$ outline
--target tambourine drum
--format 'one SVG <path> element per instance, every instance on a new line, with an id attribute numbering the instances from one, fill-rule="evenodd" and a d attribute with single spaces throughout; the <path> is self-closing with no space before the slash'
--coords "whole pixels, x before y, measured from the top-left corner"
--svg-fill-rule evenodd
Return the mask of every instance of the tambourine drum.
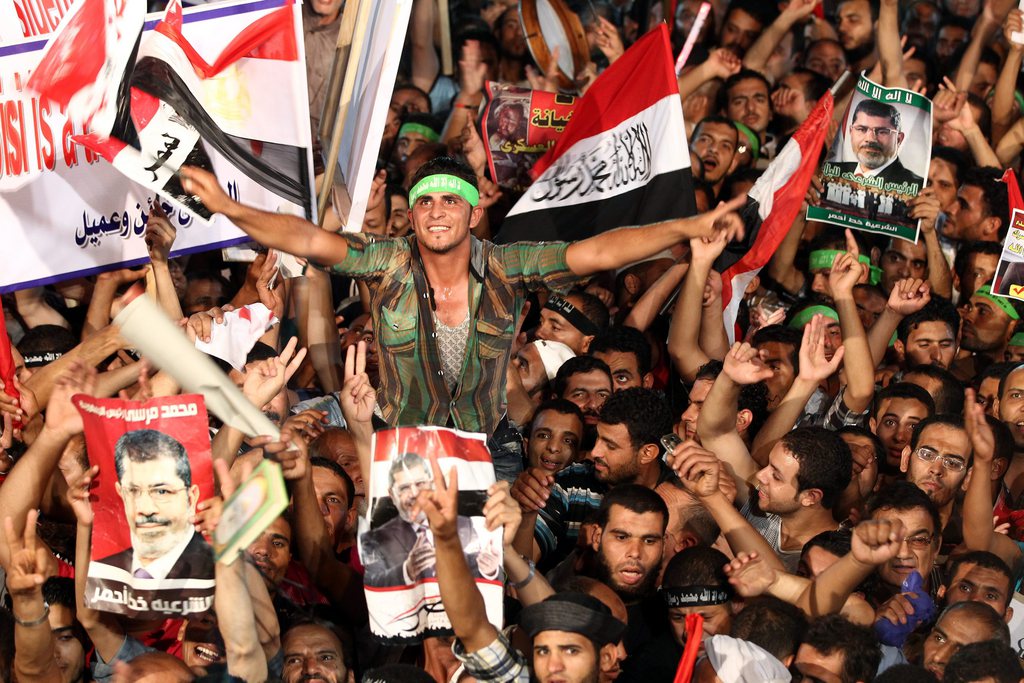
<path id="1" fill-rule="evenodd" d="M 586 36 L 578 16 L 574 13 L 560 0 L 520 0 L 519 10 L 520 18 L 526 40 L 532 55 L 539 68 L 546 72 L 550 66 L 553 50 L 557 46 L 559 51 L 558 64 L 560 85 L 565 88 L 574 88 L 576 74 L 580 72 L 589 61 L 589 48 Z"/>

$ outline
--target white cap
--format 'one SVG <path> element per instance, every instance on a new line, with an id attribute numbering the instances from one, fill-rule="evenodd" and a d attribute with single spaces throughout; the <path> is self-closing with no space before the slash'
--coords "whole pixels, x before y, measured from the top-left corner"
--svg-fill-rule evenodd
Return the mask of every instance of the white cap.
<path id="1" fill-rule="evenodd" d="M 576 355 L 571 348 L 561 342 L 544 340 L 537 340 L 532 342 L 537 350 L 545 369 L 548 380 L 554 379 L 559 369 L 564 362 L 572 358 Z"/>

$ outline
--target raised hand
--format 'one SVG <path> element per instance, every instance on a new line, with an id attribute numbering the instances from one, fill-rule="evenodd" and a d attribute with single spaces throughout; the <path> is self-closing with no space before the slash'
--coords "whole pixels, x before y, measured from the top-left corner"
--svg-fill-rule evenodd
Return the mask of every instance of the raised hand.
<path id="1" fill-rule="evenodd" d="M 743 239 L 745 229 L 743 220 L 737 211 L 745 205 L 747 197 L 738 197 L 727 202 L 720 202 L 716 208 L 698 216 L 685 220 L 689 223 L 688 238 L 712 238 L 720 234 L 724 234 L 726 242 Z"/>
<path id="2" fill-rule="evenodd" d="M 459 61 L 460 95 L 474 95 L 482 93 L 487 75 L 487 65 L 482 59 L 480 40 L 466 40 L 463 46 L 461 58 Z"/>
<path id="3" fill-rule="evenodd" d="M 994 456 L 995 442 L 993 431 L 987 422 L 983 406 L 977 402 L 975 389 L 967 389 L 965 393 L 964 418 L 965 428 L 971 442 L 974 462 L 980 462 L 991 463 Z"/>
<path id="4" fill-rule="evenodd" d="M 482 177 L 486 170 L 486 154 L 483 142 L 477 130 L 474 120 L 468 118 L 460 136 L 460 142 L 463 154 L 467 162 L 474 171 L 478 178 Z"/>
<path id="5" fill-rule="evenodd" d="M 483 509 L 486 528 L 491 531 L 503 526 L 503 544 L 510 547 L 522 521 L 522 512 L 520 506 L 512 496 L 509 484 L 505 481 L 500 481 L 491 485 L 488 489 L 488 498 Z"/>
<path id="6" fill-rule="evenodd" d="M 15 598 L 31 597 L 40 593 L 43 584 L 49 576 L 49 559 L 46 547 L 37 541 L 36 532 L 38 513 L 35 509 L 28 511 L 23 536 L 19 537 L 14 530 L 13 518 L 9 517 L 4 518 L 4 530 L 10 558 L 7 570 L 6 583 L 9 593 Z"/>
<path id="7" fill-rule="evenodd" d="M 826 359 L 825 342 L 828 324 L 832 321 L 819 314 L 812 316 L 811 322 L 804 327 L 802 343 L 799 352 L 799 361 L 800 365 L 799 378 L 815 383 L 820 382 L 830 377 L 838 370 L 845 352 L 843 345 L 837 348 L 831 360 Z"/>
<path id="8" fill-rule="evenodd" d="M 742 67 L 742 62 L 732 51 L 725 48 L 718 48 L 711 51 L 706 64 L 707 72 L 710 78 L 717 78 L 726 79 L 740 71 Z"/>
<path id="9" fill-rule="evenodd" d="M 669 465 L 677 474 L 688 492 L 699 498 L 706 498 L 720 492 L 721 462 L 716 455 L 700 446 L 694 441 L 685 441 L 678 447 L 674 449 L 667 459 Z"/>
<path id="10" fill-rule="evenodd" d="M 922 279 L 907 278 L 899 281 L 894 285 L 886 305 L 892 311 L 904 317 L 921 310 L 930 300 L 930 286 L 928 282 Z"/>
<path id="11" fill-rule="evenodd" d="M 78 410 L 70 400 L 76 394 L 92 394 L 94 390 L 97 372 L 92 368 L 87 369 L 77 362 L 70 364 L 65 374 L 58 379 L 50 396 L 45 415 L 45 424 L 47 428 L 67 438 L 80 434 L 84 430 L 82 418 Z"/>
<path id="12" fill-rule="evenodd" d="M 883 564 L 897 555 L 906 533 L 902 523 L 898 520 L 877 519 L 879 520 L 866 520 L 857 525 L 852 536 L 851 552 L 854 560 L 862 564 L 874 566 Z"/>
<path id="13" fill-rule="evenodd" d="M 146 225 L 145 236 L 145 241 L 151 261 L 166 263 L 176 235 L 176 229 L 167 219 L 160 204 L 155 202 Z"/>
<path id="14" fill-rule="evenodd" d="M 736 342 L 725 357 L 723 371 L 735 384 L 744 385 L 754 384 L 768 379 L 773 376 L 772 370 L 762 362 L 757 349 L 746 342 Z"/>
<path id="15" fill-rule="evenodd" d="M 923 234 L 932 234 L 935 230 L 936 221 L 941 209 L 939 200 L 935 193 L 934 188 L 930 187 L 926 187 L 921 190 L 917 196 L 912 198 L 908 203 L 910 207 L 909 216 L 916 220 L 920 220 L 920 227 Z"/>
<path id="16" fill-rule="evenodd" d="M 865 266 L 859 262 L 859 249 L 851 231 L 846 229 L 846 252 L 835 257 L 828 279 L 830 288 L 834 297 L 852 297 L 853 288 L 865 276 Z"/>
<path id="17" fill-rule="evenodd" d="M 254 363 L 248 366 L 242 388 L 243 394 L 257 407 L 261 408 L 271 401 L 284 387 L 300 366 L 306 354 L 306 349 L 300 349 L 296 354 L 297 338 L 291 337 L 279 356 Z"/>
<path id="18" fill-rule="evenodd" d="M 705 237 L 694 238 L 689 241 L 691 253 L 691 263 L 696 263 L 710 265 L 723 252 L 729 241 L 726 231 L 720 231 Z"/>
<path id="19" fill-rule="evenodd" d="M 279 257 L 276 251 L 269 250 L 259 271 L 256 283 L 256 292 L 260 302 L 266 306 L 272 313 L 276 317 L 280 320 L 284 313 L 284 300 L 281 293 L 283 288 L 278 278 L 279 272 Z"/>
<path id="20" fill-rule="evenodd" d="M 73 512 L 79 525 L 86 526 L 91 526 L 94 518 L 89 490 L 92 482 L 99 471 L 99 466 L 94 465 L 67 480 L 68 487 L 67 492 L 67 501 Z"/>
<path id="21" fill-rule="evenodd" d="M 1011 51 L 1019 52 L 1024 51 L 1024 46 L 1014 41 L 1012 37 L 1014 33 L 1024 33 L 1024 12 L 1019 9 L 1013 9 L 1007 16 L 1003 28 L 1003 33 L 1005 40 Z"/>
<path id="22" fill-rule="evenodd" d="M 555 481 L 554 476 L 547 474 L 540 468 L 531 468 L 520 473 L 511 488 L 510 494 L 524 512 L 537 512 L 545 507 Z"/>
<path id="23" fill-rule="evenodd" d="M 227 213 L 237 204 L 227 194 L 219 184 L 216 177 L 211 173 L 200 168 L 186 165 L 181 167 L 179 171 L 183 189 L 199 199 L 212 213 Z"/>
<path id="24" fill-rule="evenodd" d="M 376 403 L 376 392 L 370 383 L 366 370 L 366 341 L 361 341 L 355 345 L 349 346 L 346 354 L 344 382 L 339 397 L 343 413 L 347 421 L 367 423 L 371 421 Z"/>
<path id="25" fill-rule="evenodd" d="M 625 49 L 620 35 L 618 29 L 614 24 L 598 14 L 597 19 L 598 24 L 595 28 L 597 46 L 608 60 L 609 64 L 613 63 L 624 54 Z"/>
<path id="26" fill-rule="evenodd" d="M 748 553 L 741 552 L 723 568 L 729 581 L 739 595 L 745 598 L 757 597 L 768 591 L 778 578 L 778 571 L 762 560 L 757 552 Z"/>
<path id="27" fill-rule="evenodd" d="M 224 314 L 233 311 L 234 307 L 227 303 L 223 307 L 214 307 L 206 311 L 199 312 L 194 314 L 187 319 L 186 329 L 186 333 L 190 341 L 200 340 L 209 343 L 211 339 L 213 325 L 223 324 Z"/>

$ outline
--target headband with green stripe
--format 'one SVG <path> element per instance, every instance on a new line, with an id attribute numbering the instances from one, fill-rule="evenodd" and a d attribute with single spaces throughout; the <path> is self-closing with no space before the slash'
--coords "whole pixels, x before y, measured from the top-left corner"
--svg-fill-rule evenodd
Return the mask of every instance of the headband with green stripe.
<path id="1" fill-rule="evenodd" d="M 412 133 L 422 135 L 428 142 L 437 142 L 440 137 L 438 133 L 428 126 L 421 124 L 412 122 L 408 122 L 403 124 L 400 128 L 398 136 L 400 138 L 408 133 Z"/>
<path id="2" fill-rule="evenodd" d="M 979 296 L 989 300 L 1004 312 L 1013 320 L 1019 320 L 1020 316 L 1016 309 L 1006 298 L 992 294 L 990 285 L 984 285 L 975 291 L 975 296 Z"/>
<path id="3" fill-rule="evenodd" d="M 824 269 L 830 269 L 832 266 L 837 256 L 847 253 L 841 250 L 827 250 L 823 249 L 812 251 L 809 256 L 809 266 L 811 270 Z M 864 264 L 870 266 L 870 259 L 866 254 L 861 254 L 858 258 L 859 262 Z"/>
<path id="4" fill-rule="evenodd" d="M 473 208 L 479 204 L 479 191 L 464 179 L 448 174 L 434 174 L 421 179 L 409 192 L 409 203 L 411 208 L 421 195 L 433 193 L 450 193 L 463 197 Z"/>
<path id="5" fill-rule="evenodd" d="M 788 327 L 795 329 L 800 329 L 810 322 L 815 314 L 819 314 L 838 322 L 839 318 L 838 313 L 833 309 L 827 306 L 821 305 L 814 305 L 804 309 L 791 320 Z"/>
<path id="6" fill-rule="evenodd" d="M 1017 333 L 1012 336 L 1008 346 L 1024 346 L 1024 333 Z"/>

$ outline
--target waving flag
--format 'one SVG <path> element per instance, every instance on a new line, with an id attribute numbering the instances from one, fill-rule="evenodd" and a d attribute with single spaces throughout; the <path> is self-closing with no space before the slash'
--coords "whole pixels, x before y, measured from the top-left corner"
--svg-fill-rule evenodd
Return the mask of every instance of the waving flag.
<path id="1" fill-rule="evenodd" d="M 249 177 L 284 199 L 305 209 L 307 216 L 311 215 L 306 143 L 303 138 L 309 122 L 300 104 L 305 102 L 306 95 L 295 25 L 296 6 L 288 4 L 247 25 L 219 54 L 212 64 L 206 62 L 181 33 L 182 18 L 180 0 L 170 0 L 163 20 L 141 45 L 131 82 L 132 86 L 168 104 L 185 121 L 197 130 L 203 141 Z"/>
<path id="2" fill-rule="evenodd" d="M 695 211 L 688 146 L 667 28 L 663 23 L 640 39 L 625 54 L 601 74 L 577 105 L 572 117 L 555 146 L 537 162 L 531 174 L 537 178 L 507 216 L 495 241 L 542 240 L 576 240 L 626 225 L 646 224 L 692 215 Z"/>
<path id="3" fill-rule="evenodd" d="M 730 342 L 734 340 L 736 320 L 739 306 L 747 286 L 774 254 L 796 218 L 818 164 L 834 105 L 832 93 L 828 91 L 820 100 L 807 118 L 748 193 L 747 202 L 741 213 L 746 227 L 744 241 L 730 244 L 716 262 L 715 269 L 722 274 L 723 287 L 722 296 L 725 323 Z"/>

